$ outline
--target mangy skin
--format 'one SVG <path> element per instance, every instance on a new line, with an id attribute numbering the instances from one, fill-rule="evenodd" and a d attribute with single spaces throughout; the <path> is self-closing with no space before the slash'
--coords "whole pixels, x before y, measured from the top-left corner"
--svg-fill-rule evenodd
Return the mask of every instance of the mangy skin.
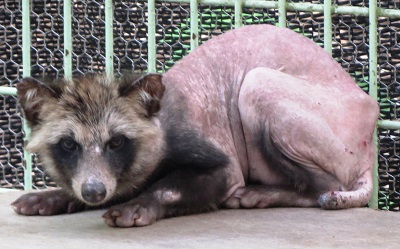
<path id="1" fill-rule="evenodd" d="M 164 144 L 172 148 L 160 156 L 160 167 L 167 165 L 166 169 L 174 169 L 130 201 L 110 208 L 103 217 L 108 225 L 124 227 L 148 225 L 164 217 L 206 211 L 217 207 L 236 208 L 261 208 L 273 206 L 295 206 L 308 207 L 319 206 L 326 209 L 338 209 L 365 206 L 371 196 L 374 149 L 372 138 L 379 112 L 377 103 L 361 90 L 346 72 L 325 51 L 312 41 L 289 30 L 267 25 L 252 25 L 228 32 L 205 43 L 180 61 L 163 75 L 164 93 L 160 103 L 161 108 L 155 119 L 156 126 L 166 139 Z M 29 215 L 40 214 L 45 215 L 78 211 L 80 202 L 59 190 L 42 194 L 24 195 L 13 204 L 16 212 Z M 186 160 L 189 165 L 177 166 Z M 182 150 L 180 143 L 190 147 Z M 199 146 L 199 156 L 195 153 Z"/>
<path id="2" fill-rule="evenodd" d="M 275 204 L 263 199 L 264 190 L 250 191 L 243 189 L 247 182 L 254 182 L 276 186 L 285 186 L 285 180 L 271 168 L 276 167 L 265 161 L 255 143 L 261 124 L 265 125 L 278 148 L 290 159 L 299 163 L 322 178 L 333 178 L 322 191 L 346 190 L 351 191 L 361 189 L 357 192 L 337 192 L 327 193 L 320 197 L 320 205 L 326 208 L 345 208 L 364 205 L 368 202 L 372 188 L 371 175 L 374 151 L 372 140 L 372 136 L 378 115 L 378 107 L 375 101 L 362 91 L 340 65 L 329 56 L 323 49 L 307 38 L 297 35 L 292 31 L 267 25 L 254 25 L 238 29 L 212 39 L 181 60 L 164 75 L 163 80 L 166 87 L 166 92 L 162 101 L 161 122 L 175 122 L 179 126 L 180 118 L 172 119 L 178 110 L 184 110 L 184 119 L 217 147 L 229 156 L 230 163 L 225 173 L 229 175 L 229 189 L 226 194 L 226 206 L 237 208 L 242 199 L 241 207 L 250 201 L 253 205 L 266 206 Z M 315 200 L 303 199 L 295 195 L 296 202 L 290 203 L 293 193 L 277 191 L 291 196 L 279 205 L 310 206 L 318 205 Z M 255 192 L 261 192 L 257 198 Z M 271 198 L 271 193 L 265 194 Z"/>

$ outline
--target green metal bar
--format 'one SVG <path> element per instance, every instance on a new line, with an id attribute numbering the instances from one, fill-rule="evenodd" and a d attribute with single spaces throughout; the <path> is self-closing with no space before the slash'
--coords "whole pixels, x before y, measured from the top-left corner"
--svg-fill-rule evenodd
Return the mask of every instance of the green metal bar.
<path id="1" fill-rule="evenodd" d="M 234 6 L 236 0 L 197 0 L 198 4 L 211 5 L 228 6 Z M 172 0 L 168 0 L 166 1 L 162 0 L 159 2 L 167 2 L 184 3 L 188 3 L 192 0 L 177 0 L 179 1 Z"/>
<path id="2" fill-rule="evenodd" d="M 156 28 L 156 19 L 155 4 L 155 0 L 148 0 L 148 72 L 151 73 L 155 73 L 156 71 L 156 38 L 155 40 L 156 31 L 155 26 Z"/>
<path id="3" fill-rule="evenodd" d="M 377 8 L 377 15 L 380 17 L 398 18 L 400 18 L 400 11 L 399 9 L 393 10 L 395 9 L 389 9 Z"/>
<path id="4" fill-rule="evenodd" d="M 16 189 L 2 188 L 0 188 L 0 193 L 10 192 L 11 191 L 18 191 Z"/>
<path id="5" fill-rule="evenodd" d="M 313 12 L 323 12 L 324 7 L 322 4 L 318 4 L 300 3 L 288 3 L 287 5 L 287 9 L 292 11 L 296 11 Z"/>
<path id="6" fill-rule="evenodd" d="M 14 87 L 6 87 L 0 86 L 0 94 L 5 95 L 15 95 L 13 96 L 17 95 L 17 89 Z"/>
<path id="7" fill-rule="evenodd" d="M 285 28 L 286 26 L 286 24 L 287 4 L 286 0 L 279 0 L 278 5 L 278 14 L 279 12 L 278 26 L 281 27 Z"/>
<path id="8" fill-rule="evenodd" d="M 192 52 L 197 46 L 198 48 L 199 41 L 199 37 L 198 24 L 199 20 L 198 15 L 198 1 L 196 0 L 190 0 L 190 24 L 191 36 L 190 43 Z"/>
<path id="9" fill-rule="evenodd" d="M 384 120 L 379 120 L 378 123 L 378 128 L 389 130 L 400 130 L 400 121 Z"/>
<path id="10" fill-rule="evenodd" d="M 243 26 L 242 14 L 243 12 L 243 0 L 239 0 L 235 1 L 235 28 L 238 28 Z"/>
<path id="11" fill-rule="evenodd" d="M 24 176 L 24 190 L 32 190 L 33 183 L 32 182 L 32 154 L 28 151 L 27 151 L 25 145 L 23 150 L 24 156 L 25 165 Z M 25 133 L 24 144 L 28 143 L 27 142 L 27 140 L 30 136 L 31 131 L 29 127 L 27 125 L 26 119 L 24 119 L 23 125 L 23 129 Z"/>
<path id="12" fill-rule="evenodd" d="M 114 71 L 113 54 L 114 56 L 114 47 L 113 26 L 113 1 L 111 0 L 105 0 L 105 50 L 106 62 L 105 60 L 106 66 L 106 75 L 111 78 L 113 77 Z"/>
<path id="13" fill-rule="evenodd" d="M 366 7 L 346 6 L 342 6 L 332 5 L 332 14 L 350 14 L 362 16 L 369 16 L 369 9 Z M 286 3 L 286 10 L 292 11 L 317 12 L 323 12 L 324 8 L 323 4 L 297 3 Z M 275 1 L 246 0 L 243 1 L 243 7 L 254 8 L 265 8 L 278 9 L 279 2 Z M 376 8 L 377 16 L 382 17 L 396 18 L 400 18 L 400 10 L 387 9 L 381 8 Z M 236 5 L 235 0 L 198 0 L 198 3 L 206 5 L 219 5 L 232 6 Z M 192 0 L 163 0 L 160 2 L 186 3 L 188 3 Z"/>
<path id="14" fill-rule="evenodd" d="M 367 7 L 363 7 L 347 6 L 337 6 L 335 5 L 333 9 L 333 13 L 340 14 L 344 14 L 360 16 L 367 16 L 369 15 L 369 11 Z"/>
<path id="15" fill-rule="evenodd" d="M 23 76 L 25 77 L 29 77 L 30 75 L 31 69 L 31 53 L 30 49 L 31 49 L 30 18 L 30 0 L 23 0 L 22 3 L 22 40 L 22 50 L 23 72 Z"/>
<path id="16" fill-rule="evenodd" d="M 331 56 L 332 54 L 332 0 L 324 0 L 324 48 Z"/>
<path id="17" fill-rule="evenodd" d="M 72 45 L 72 9 L 71 0 L 65 0 L 64 3 L 63 11 L 64 21 L 63 25 L 64 31 L 64 77 L 67 78 L 71 78 L 72 76 L 72 54 L 73 50 Z"/>
<path id="18" fill-rule="evenodd" d="M 377 15 L 377 0 L 369 0 L 369 92 L 370 96 L 377 100 L 378 100 L 378 92 L 377 65 L 378 29 L 377 24 L 378 20 Z M 378 197 L 379 185 L 378 162 L 378 152 L 379 146 L 378 142 L 377 129 L 375 129 L 374 134 L 374 145 L 376 150 L 374 162 L 373 175 L 373 190 L 371 199 L 369 205 L 371 208 L 378 209 Z"/>
<path id="19" fill-rule="evenodd" d="M 342 14 L 352 14 L 362 16 L 368 16 L 370 11 L 370 9 L 366 7 L 345 6 L 335 6 L 333 13 Z M 399 18 L 400 18 L 400 10 L 398 9 L 395 10 L 391 9 L 387 9 L 375 7 L 376 16 L 380 17 Z"/>
<path id="20" fill-rule="evenodd" d="M 30 0 L 23 0 L 22 3 L 22 49 L 23 73 L 23 77 L 30 77 L 31 73 L 31 41 L 30 18 Z M 24 190 L 32 190 L 32 155 L 24 147 L 24 159 L 25 163 L 24 176 Z M 23 129 L 25 132 L 25 141 L 29 137 L 30 133 L 30 129 L 26 126 L 27 122 L 24 119 L 23 125 Z"/>

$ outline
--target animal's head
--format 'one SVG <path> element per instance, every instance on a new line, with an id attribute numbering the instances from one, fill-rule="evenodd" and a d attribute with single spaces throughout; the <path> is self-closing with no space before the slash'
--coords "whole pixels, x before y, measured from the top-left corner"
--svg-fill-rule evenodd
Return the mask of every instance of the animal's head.
<path id="1" fill-rule="evenodd" d="M 26 119 L 31 129 L 31 136 L 27 146 L 28 150 L 39 154 L 46 170 L 61 186 L 81 200 L 90 205 L 96 205 L 103 204 L 113 199 L 134 194 L 154 171 L 162 152 L 163 140 L 157 117 L 160 106 L 159 102 L 164 92 L 164 87 L 161 81 L 161 75 L 155 74 L 149 74 L 142 77 L 134 76 L 111 80 L 104 76 L 87 75 L 69 80 L 59 80 L 50 84 L 46 84 L 31 78 L 25 78 L 17 85 L 19 102 L 23 110 Z"/>

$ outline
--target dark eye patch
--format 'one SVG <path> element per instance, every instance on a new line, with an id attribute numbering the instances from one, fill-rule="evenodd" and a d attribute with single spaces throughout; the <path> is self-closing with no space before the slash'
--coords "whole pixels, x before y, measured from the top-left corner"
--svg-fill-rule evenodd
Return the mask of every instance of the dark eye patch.
<path id="1" fill-rule="evenodd" d="M 63 176 L 62 179 L 66 181 L 70 184 L 70 181 L 75 172 L 76 171 L 79 159 L 82 155 L 82 149 L 80 145 L 71 137 L 65 137 L 60 139 L 58 143 L 48 145 L 49 150 L 53 159 L 54 165 L 59 173 L 59 174 Z"/>
<path id="2" fill-rule="evenodd" d="M 133 163 L 136 154 L 137 146 L 137 142 L 133 139 L 128 138 L 123 135 L 115 135 L 107 142 L 106 147 L 104 154 L 105 159 L 107 160 L 111 168 L 115 173 L 119 174 L 124 172 L 129 171 L 129 169 Z"/>

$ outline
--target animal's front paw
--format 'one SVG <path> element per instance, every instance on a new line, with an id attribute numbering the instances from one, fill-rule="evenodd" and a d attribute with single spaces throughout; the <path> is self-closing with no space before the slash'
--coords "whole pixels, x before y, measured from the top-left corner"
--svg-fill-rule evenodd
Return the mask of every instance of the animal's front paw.
<path id="1" fill-rule="evenodd" d="M 72 213 L 78 211 L 80 204 L 65 193 L 61 190 L 51 190 L 53 191 L 34 192 L 23 195 L 11 204 L 15 212 L 19 214 L 26 215 L 54 215 L 64 213 Z"/>
<path id="2" fill-rule="evenodd" d="M 103 216 L 104 220 L 105 220 L 106 224 L 112 227 L 125 227 L 144 226 L 149 225 L 153 223 L 157 220 L 158 216 L 158 210 L 155 206 L 151 205 L 140 204 L 134 201 L 132 201 L 127 203 L 111 207 Z"/>

